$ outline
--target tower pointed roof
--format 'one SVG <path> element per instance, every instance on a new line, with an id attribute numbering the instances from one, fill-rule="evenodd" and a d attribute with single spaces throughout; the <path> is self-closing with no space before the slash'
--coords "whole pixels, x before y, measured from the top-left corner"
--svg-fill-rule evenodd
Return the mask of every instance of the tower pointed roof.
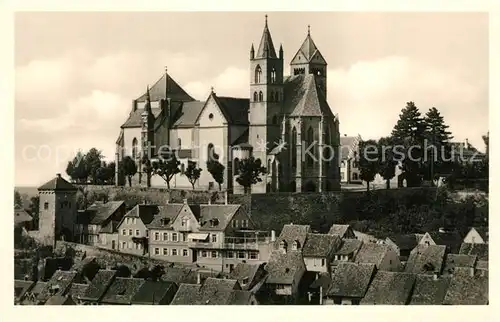
<path id="1" fill-rule="evenodd" d="M 189 102 L 194 100 L 165 70 L 161 78 L 149 89 L 150 95 L 150 101 L 153 102 L 159 101 L 161 99 L 169 98 L 173 101 Z M 139 102 L 144 102 L 146 99 L 147 93 L 145 93 L 135 100 Z"/>
<path id="2" fill-rule="evenodd" d="M 151 106 L 151 102 L 150 91 L 149 85 L 147 85 L 147 88 L 145 96 L 146 96 L 145 99 L 146 103 L 145 101 L 144 111 L 145 113 L 152 114 Z"/>
<path id="3" fill-rule="evenodd" d="M 307 35 L 305 39 L 294 58 L 290 64 L 299 63 L 304 63 L 304 59 L 300 59 L 297 57 L 301 56 L 308 62 L 312 62 L 314 58 L 314 63 L 320 63 L 327 64 L 313 40 L 310 33 L 310 26 L 308 26 L 308 30 Z"/>
<path id="4" fill-rule="evenodd" d="M 78 190 L 77 187 L 76 187 L 61 177 L 61 174 L 57 174 L 56 177 L 42 185 L 37 189 L 40 191 L 50 190 L 55 191 L 74 191 Z"/>
<path id="5" fill-rule="evenodd" d="M 256 55 L 255 58 L 277 58 L 275 49 L 273 44 L 271 35 L 268 27 L 267 18 L 267 14 L 265 17 L 265 25 L 264 29 L 258 50 Z"/>

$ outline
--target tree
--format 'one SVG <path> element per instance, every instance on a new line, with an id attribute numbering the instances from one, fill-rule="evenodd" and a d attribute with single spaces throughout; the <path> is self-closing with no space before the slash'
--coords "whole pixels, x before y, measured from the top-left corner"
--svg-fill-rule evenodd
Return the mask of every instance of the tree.
<path id="1" fill-rule="evenodd" d="M 240 184 L 240 185 L 244 187 L 244 192 L 249 194 L 251 186 L 252 185 L 262 181 L 260 177 L 261 175 L 266 173 L 266 168 L 262 166 L 262 161 L 251 156 L 251 157 L 244 159 L 240 160 L 238 174 L 237 172 L 236 182 Z"/>
<path id="2" fill-rule="evenodd" d="M 397 151 L 394 152 L 403 157 L 401 159 L 402 167 L 401 165 L 402 174 L 406 180 L 409 187 L 415 186 L 419 186 L 421 182 L 423 153 L 423 145 L 425 137 L 426 125 L 418 109 L 413 102 L 407 102 L 406 108 L 402 109 L 397 122 L 393 129 L 391 136 L 395 144 L 399 145 Z"/>
<path id="3" fill-rule="evenodd" d="M 168 189 L 171 189 L 169 184 L 172 178 L 177 174 L 181 172 L 180 167 L 180 161 L 176 157 L 175 153 L 171 152 L 168 158 L 161 158 L 157 161 L 154 161 L 152 164 L 153 173 L 160 176 L 161 178 L 165 180 Z"/>
<path id="4" fill-rule="evenodd" d="M 85 156 L 80 150 L 73 159 L 72 161 L 69 161 L 66 170 L 66 172 L 73 182 L 80 183 L 87 183 L 88 178 L 89 174 L 88 168 L 86 164 Z"/>
<path id="5" fill-rule="evenodd" d="M 437 109 L 433 106 L 426 114 L 424 118 L 424 122 L 426 126 L 426 130 L 424 134 L 425 139 L 431 144 L 427 147 L 426 160 L 424 160 L 424 176 L 432 182 L 436 179 L 435 173 L 441 174 L 450 172 L 451 168 L 450 167 L 451 158 L 450 151 L 450 141 L 454 138 L 448 130 L 449 126 L 445 124 L 443 117 Z"/>
<path id="6" fill-rule="evenodd" d="M 376 141 L 371 140 L 360 142 L 359 147 L 360 152 L 358 158 L 359 158 L 358 162 L 360 171 L 360 176 L 361 180 L 367 182 L 367 191 L 369 191 L 369 183 L 374 180 L 375 176 L 379 171 L 379 163 L 380 165 L 378 146 Z"/>
<path id="7" fill-rule="evenodd" d="M 188 179 L 192 186 L 193 190 L 195 189 L 195 184 L 196 182 L 200 177 L 202 170 L 201 168 L 197 168 L 197 163 L 193 161 L 189 160 L 188 165 L 184 173 L 184 174 Z"/>
<path id="8" fill-rule="evenodd" d="M 103 161 L 101 167 L 97 169 L 96 174 L 96 182 L 94 183 L 101 184 L 112 184 L 114 183 L 115 175 L 115 162 L 105 163 L 107 162 Z"/>
<path id="9" fill-rule="evenodd" d="M 23 201 L 20 193 L 18 192 L 20 191 L 15 190 L 14 193 L 14 205 L 18 205 L 23 206 Z"/>
<path id="10" fill-rule="evenodd" d="M 39 220 L 39 207 L 40 197 L 38 196 L 33 196 L 35 197 L 31 197 L 30 201 L 29 210 L 31 215 L 33 219 L 33 226 L 36 231 L 38 226 Z"/>
<path id="11" fill-rule="evenodd" d="M 92 183 L 95 184 L 98 182 L 98 177 L 97 173 L 99 168 L 101 168 L 101 160 L 102 160 L 104 156 L 103 156 L 101 151 L 96 149 L 97 148 L 91 148 L 85 155 L 85 165 L 87 169 L 88 173 L 91 178 Z"/>
<path id="12" fill-rule="evenodd" d="M 207 162 L 207 171 L 212 175 L 213 179 L 217 182 L 219 187 L 219 191 L 220 191 L 224 180 L 224 173 L 225 167 L 216 159 L 212 159 Z"/>
<path id="13" fill-rule="evenodd" d="M 379 140 L 377 144 L 379 153 L 379 157 L 378 172 L 386 181 L 386 188 L 390 190 L 390 180 L 395 177 L 396 167 L 398 163 L 395 159 L 393 148 L 393 143 L 391 137 L 384 137 Z"/>
<path id="14" fill-rule="evenodd" d="M 137 166 L 135 162 L 130 156 L 126 156 L 120 164 L 121 170 L 123 174 L 127 177 L 129 184 L 130 188 L 132 186 L 131 181 L 132 177 L 137 173 Z"/>

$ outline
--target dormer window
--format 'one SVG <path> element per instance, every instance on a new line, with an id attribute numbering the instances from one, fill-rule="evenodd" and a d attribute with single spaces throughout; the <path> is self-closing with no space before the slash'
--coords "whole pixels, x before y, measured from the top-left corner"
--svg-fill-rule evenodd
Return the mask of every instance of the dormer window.
<path id="1" fill-rule="evenodd" d="M 188 222 L 188 218 L 187 217 L 183 217 L 185 218 L 182 218 L 181 225 L 182 227 L 186 227 Z"/>
<path id="2" fill-rule="evenodd" d="M 219 225 L 219 220 L 216 218 L 212 219 L 211 218 L 210 223 L 211 227 L 215 227 Z"/>
<path id="3" fill-rule="evenodd" d="M 285 253 L 287 250 L 287 245 L 286 241 L 281 241 L 280 244 L 280 246 L 279 246 L 281 250 L 283 250 Z"/>
<path id="4" fill-rule="evenodd" d="M 292 250 L 296 250 L 300 249 L 300 243 L 298 241 L 294 241 L 292 244 Z"/>

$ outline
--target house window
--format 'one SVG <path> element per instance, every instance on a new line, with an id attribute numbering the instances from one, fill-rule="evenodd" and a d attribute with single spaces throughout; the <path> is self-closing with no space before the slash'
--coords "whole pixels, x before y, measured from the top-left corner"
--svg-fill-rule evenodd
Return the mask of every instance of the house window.
<path id="1" fill-rule="evenodd" d="M 135 231 L 136 236 L 139 236 L 140 235 L 140 231 L 138 230 Z"/>
<path id="2" fill-rule="evenodd" d="M 160 248 L 155 248 L 155 255 L 159 255 L 160 253 Z"/>
<path id="3" fill-rule="evenodd" d="M 233 220 L 232 222 L 232 226 L 233 228 L 237 228 L 238 226 L 238 220 Z"/>
<path id="4" fill-rule="evenodd" d="M 211 254 L 212 259 L 213 258 L 217 258 L 217 251 L 212 251 Z"/>
<path id="5" fill-rule="evenodd" d="M 276 289 L 281 290 L 285 289 L 285 286 L 282 284 L 277 284 L 276 287 Z"/>
<path id="6" fill-rule="evenodd" d="M 126 249 L 126 247 L 127 243 L 126 242 L 122 242 L 122 249 Z"/>
<path id="7" fill-rule="evenodd" d="M 234 252 L 232 251 L 228 251 L 227 256 L 229 258 L 234 258 Z"/>
<path id="8" fill-rule="evenodd" d="M 217 235 L 216 234 L 212 234 L 211 237 L 211 241 L 212 243 L 216 243 L 217 241 Z"/>
<path id="9" fill-rule="evenodd" d="M 127 230 L 125 229 L 122 230 L 122 235 L 126 236 L 127 234 Z"/>
<path id="10" fill-rule="evenodd" d="M 184 217 L 183 219 L 182 217 L 181 226 L 183 227 L 187 226 L 188 218 Z"/>
<path id="11" fill-rule="evenodd" d="M 249 259 L 258 259 L 258 252 L 252 251 L 250 252 L 249 253 Z"/>
<path id="12" fill-rule="evenodd" d="M 164 241 L 168 241 L 168 233 L 163 233 L 163 239 Z"/>
<path id="13" fill-rule="evenodd" d="M 129 236 L 132 236 L 133 234 L 133 233 L 132 229 L 129 229 Z"/>
<path id="14" fill-rule="evenodd" d="M 159 236 L 160 236 L 158 232 L 155 232 L 154 238 L 157 242 L 160 238 Z"/>
<path id="15" fill-rule="evenodd" d="M 138 141 L 135 137 L 132 142 L 132 159 L 137 159 L 138 155 Z"/>
<path id="16" fill-rule="evenodd" d="M 183 249 L 183 256 L 187 257 L 188 255 L 188 250 L 187 249 Z"/>
<path id="17" fill-rule="evenodd" d="M 241 224 L 242 228 L 248 228 L 248 220 L 245 219 L 241 221 Z"/>
<path id="18" fill-rule="evenodd" d="M 44 208 L 46 211 L 49 207 L 49 204 L 50 203 L 46 202 L 44 204 Z"/>
<path id="19" fill-rule="evenodd" d="M 201 250 L 201 256 L 203 257 L 207 257 L 207 253 L 204 249 L 202 252 Z"/>
<path id="20" fill-rule="evenodd" d="M 168 256 L 168 249 L 167 248 L 163 248 L 163 254 L 164 256 Z"/>
<path id="21" fill-rule="evenodd" d="M 248 284 L 249 279 L 250 278 L 246 277 L 244 279 L 243 277 L 242 284 L 244 285 Z"/>
<path id="22" fill-rule="evenodd" d="M 173 248 L 175 249 L 172 249 L 171 253 L 172 251 L 172 256 L 177 256 L 177 249 Z"/>
<path id="23" fill-rule="evenodd" d="M 246 252 L 243 252 L 239 251 L 238 254 L 238 259 L 244 259 L 246 258 L 245 253 Z"/>
<path id="24" fill-rule="evenodd" d="M 127 224 L 129 224 L 129 219 L 131 218 L 126 218 L 125 220 L 125 224 L 129 225 Z"/>
<path id="25" fill-rule="evenodd" d="M 177 242 L 178 241 L 177 234 L 178 233 L 172 233 L 172 241 Z"/>
<path id="26" fill-rule="evenodd" d="M 325 258 L 321 259 L 321 266 L 325 266 L 325 259 L 323 259 Z"/>

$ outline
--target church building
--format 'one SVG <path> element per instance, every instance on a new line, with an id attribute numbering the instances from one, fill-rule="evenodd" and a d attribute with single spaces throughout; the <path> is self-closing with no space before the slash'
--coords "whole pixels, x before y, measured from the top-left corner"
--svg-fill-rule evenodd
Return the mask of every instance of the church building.
<path id="1" fill-rule="evenodd" d="M 335 191 L 340 189 L 339 153 L 339 119 L 332 112 L 327 102 L 327 62 L 313 41 L 309 29 L 306 38 L 289 64 L 290 76 L 285 76 L 283 46 L 276 53 L 266 16 L 264 30 L 257 50 L 251 45 L 249 56 L 250 79 L 249 86 L 249 98 L 222 97 L 213 90 L 204 101 L 199 101 L 190 96 L 172 77 L 166 70 L 160 79 L 142 95 L 134 100 L 129 116 L 121 128 L 117 143 L 116 159 L 117 164 L 126 156 L 131 156 L 137 163 L 139 170 L 131 182 L 137 185 L 146 185 L 145 175 L 141 171 L 141 158 L 145 155 L 152 160 L 159 157 L 166 147 L 172 149 L 181 163 L 181 172 L 170 181 L 170 188 L 190 189 L 191 185 L 183 173 L 189 160 L 195 161 L 202 170 L 200 178 L 195 185 L 196 189 L 219 189 L 218 185 L 207 169 L 207 161 L 214 158 L 224 166 L 224 181 L 220 188 L 235 193 L 243 193 L 243 187 L 236 182 L 240 161 L 252 155 L 260 160 L 267 171 L 260 182 L 251 187 L 251 193 L 261 193 L 283 191 L 293 192 L 316 191 Z M 167 187 L 165 181 L 155 174 L 151 179 L 151 186 Z M 123 176 L 117 170 L 117 183 L 126 184 Z"/>

